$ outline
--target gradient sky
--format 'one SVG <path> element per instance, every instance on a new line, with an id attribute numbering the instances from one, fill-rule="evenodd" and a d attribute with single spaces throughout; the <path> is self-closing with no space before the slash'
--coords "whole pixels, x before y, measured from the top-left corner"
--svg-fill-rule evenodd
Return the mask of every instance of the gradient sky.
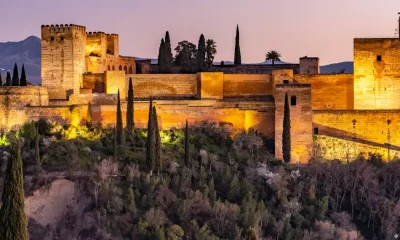
<path id="1" fill-rule="evenodd" d="M 326 64 L 343 61 L 351 61 L 353 57 L 353 37 L 394 37 L 400 6 L 400 0 L 254 0 L 98 0 L 12 0 L 1 6 L 0 22 L 2 23 L 0 38 L 0 42 L 19 41 L 31 35 L 40 36 L 40 25 L 45 24 L 67 24 L 72 23 L 86 26 L 88 31 L 100 31 L 120 34 L 120 55 L 157 58 L 160 40 L 169 29 L 173 48 L 180 40 L 188 40 L 196 44 L 201 33 L 217 42 L 217 51 L 216 60 L 233 60 L 235 31 L 236 23 L 240 26 L 241 40 L 242 63 L 256 63 L 264 61 L 265 53 L 271 50 L 278 50 L 282 55 L 282 60 L 288 62 L 299 62 L 298 58 L 306 55 L 320 57 L 321 64 Z"/>

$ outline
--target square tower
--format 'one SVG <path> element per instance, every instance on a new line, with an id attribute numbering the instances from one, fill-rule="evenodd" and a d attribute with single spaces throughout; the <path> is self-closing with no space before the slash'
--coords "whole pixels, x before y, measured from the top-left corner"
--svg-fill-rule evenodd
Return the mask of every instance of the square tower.
<path id="1" fill-rule="evenodd" d="M 317 57 L 309 57 L 305 56 L 305 57 L 300 58 L 300 74 L 318 74 L 320 73 L 320 69 L 319 58 Z"/>
<path id="2" fill-rule="evenodd" d="M 86 35 L 86 27 L 75 25 L 42 25 L 41 30 L 41 66 L 42 86 L 48 87 L 49 99 L 68 99 L 69 95 L 74 94 L 79 94 L 82 83 L 82 75 L 85 71 Z"/>

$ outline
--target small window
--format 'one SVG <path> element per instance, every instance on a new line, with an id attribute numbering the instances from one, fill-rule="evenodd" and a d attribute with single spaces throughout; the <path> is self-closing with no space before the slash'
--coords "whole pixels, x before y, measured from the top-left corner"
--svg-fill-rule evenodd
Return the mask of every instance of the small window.
<path id="1" fill-rule="evenodd" d="M 380 55 L 377 56 L 377 61 L 380 61 L 378 62 L 382 61 L 382 56 Z"/>
<path id="2" fill-rule="evenodd" d="M 291 99 L 291 106 L 296 106 L 297 102 L 296 96 L 292 96 Z"/>
<path id="3" fill-rule="evenodd" d="M 318 135 L 319 131 L 318 133 L 318 128 L 314 128 L 314 132 L 313 130 L 314 135 Z"/>
<path id="4" fill-rule="evenodd" d="M 284 85 L 285 84 L 289 84 L 289 80 L 283 80 Z"/>
<path id="5" fill-rule="evenodd" d="M 307 73 L 310 73 L 310 70 L 307 70 Z"/>
<path id="6" fill-rule="evenodd" d="M 110 65 L 108 65 L 108 71 L 112 70 L 111 69 Z"/>
<path id="7" fill-rule="evenodd" d="M 50 41 L 54 41 L 54 37 L 50 37 Z"/>
<path id="8" fill-rule="evenodd" d="M 115 69 L 115 67 L 113 65 L 112 68 L 113 72 Z"/>
<path id="9" fill-rule="evenodd" d="M 63 41 L 64 41 L 64 37 L 60 37 L 60 40 Z"/>

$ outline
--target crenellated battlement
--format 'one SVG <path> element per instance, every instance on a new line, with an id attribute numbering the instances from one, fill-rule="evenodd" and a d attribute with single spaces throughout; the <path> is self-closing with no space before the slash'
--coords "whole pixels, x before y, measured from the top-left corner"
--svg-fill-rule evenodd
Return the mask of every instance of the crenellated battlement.
<path id="1" fill-rule="evenodd" d="M 54 25 L 42 25 L 41 27 L 42 33 L 69 33 L 73 31 L 86 32 L 86 27 L 78 25 L 72 24 L 58 24 Z"/>
<path id="2" fill-rule="evenodd" d="M 103 32 L 86 32 L 87 38 L 99 38 L 106 37 L 107 34 Z"/>

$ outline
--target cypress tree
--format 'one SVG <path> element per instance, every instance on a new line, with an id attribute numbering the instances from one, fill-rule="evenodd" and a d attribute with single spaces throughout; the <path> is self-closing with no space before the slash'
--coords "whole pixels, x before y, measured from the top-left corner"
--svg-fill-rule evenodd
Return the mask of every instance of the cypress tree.
<path id="1" fill-rule="evenodd" d="M 91 128 L 92 126 L 92 113 L 91 104 L 89 100 L 88 106 L 86 120 L 86 124 L 88 128 Z"/>
<path id="2" fill-rule="evenodd" d="M 0 74 L 0 87 L 4 85 L 3 84 L 1 73 Z"/>
<path id="3" fill-rule="evenodd" d="M 241 55 L 240 46 L 239 33 L 239 29 L 238 25 L 237 25 L 235 41 L 235 49 L 234 64 L 237 65 L 241 65 L 242 61 L 241 63 Z"/>
<path id="4" fill-rule="evenodd" d="M 165 37 L 165 43 L 164 47 L 165 51 L 164 58 L 165 56 L 165 71 L 166 73 L 170 73 L 172 72 L 173 60 L 172 49 L 171 45 L 169 32 L 167 30 Z"/>
<path id="5" fill-rule="evenodd" d="M 23 180 L 22 161 L 20 153 L 20 146 L 18 138 L 16 144 L 11 147 L 11 157 L 9 161 L 5 175 L 4 186 L 2 197 L 2 205 L 0 211 L 0 239 L 5 240 L 28 240 L 27 219 L 24 209 L 24 195 Z"/>
<path id="6" fill-rule="evenodd" d="M 197 60 L 197 69 L 199 72 L 203 71 L 205 63 L 206 50 L 206 46 L 205 39 L 203 34 L 202 33 L 199 39 L 198 46 L 197 56 L 196 54 Z"/>
<path id="7" fill-rule="evenodd" d="M 116 143 L 117 145 L 121 145 L 123 142 L 123 130 L 122 115 L 121 108 L 120 97 L 120 93 L 118 89 L 118 97 L 117 108 L 116 125 Z"/>
<path id="8" fill-rule="evenodd" d="M 164 73 L 165 71 L 165 44 L 164 39 L 162 39 L 160 45 L 159 49 L 158 62 L 158 72 L 160 73 Z"/>
<path id="9" fill-rule="evenodd" d="M 133 88 L 132 79 L 130 76 L 129 80 L 128 99 L 127 107 L 126 122 L 127 126 L 127 130 L 129 134 L 133 134 L 134 128 L 134 95 Z"/>
<path id="10" fill-rule="evenodd" d="M 11 86 L 11 76 L 10 72 L 7 72 L 6 78 L 6 82 L 5 86 Z"/>
<path id="11" fill-rule="evenodd" d="M 151 174 L 154 169 L 155 165 L 155 141 L 154 126 L 154 122 L 152 102 L 152 98 L 150 98 L 149 109 L 148 125 L 147 130 L 146 151 L 146 163 L 148 167 L 151 172 Z"/>
<path id="12" fill-rule="evenodd" d="M 13 72 L 12 81 L 12 86 L 18 86 L 20 85 L 19 80 L 18 68 L 16 63 L 15 63 Z"/>
<path id="13" fill-rule="evenodd" d="M 39 128 L 38 124 L 36 124 L 36 128 L 35 145 L 35 154 L 36 170 L 38 172 L 42 171 L 41 170 L 42 165 L 40 157 L 40 151 L 39 147 L 40 139 Z"/>
<path id="14" fill-rule="evenodd" d="M 191 163 L 190 162 L 190 154 L 189 143 L 189 139 L 188 122 L 186 118 L 185 135 L 185 142 L 184 147 L 185 145 L 184 159 L 185 163 L 188 168 L 190 168 Z"/>
<path id="15" fill-rule="evenodd" d="M 157 168 L 158 171 L 162 170 L 163 164 L 162 165 L 161 154 L 161 142 L 159 129 L 158 124 L 158 120 L 157 115 L 156 108 L 157 107 L 153 106 L 153 118 L 154 124 L 155 142 L 155 161 Z"/>
<path id="16" fill-rule="evenodd" d="M 24 66 L 24 65 L 23 63 L 21 74 L 20 82 L 20 86 L 27 86 L 27 82 Z"/>
<path id="17" fill-rule="evenodd" d="M 283 125 L 282 142 L 282 146 L 283 158 L 284 162 L 289 163 L 291 158 L 291 145 L 290 126 L 290 109 L 287 92 L 285 96 L 284 111 Z"/>

